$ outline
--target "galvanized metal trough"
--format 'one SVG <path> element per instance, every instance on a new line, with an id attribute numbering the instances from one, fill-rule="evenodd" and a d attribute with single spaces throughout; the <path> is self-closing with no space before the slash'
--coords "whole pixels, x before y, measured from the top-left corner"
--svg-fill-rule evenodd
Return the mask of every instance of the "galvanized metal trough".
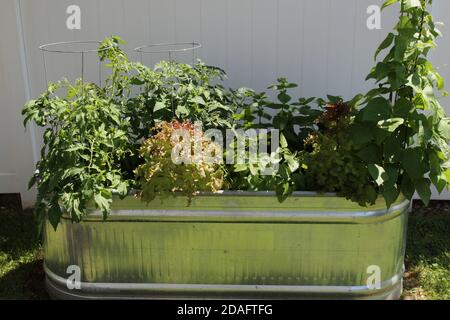
<path id="1" fill-rule="evenodd" d="M 48 224 L 45 234 L 45 266 L 48 290 L 53 298 L 275 298 L 376 299 L 395 299 L 401 295 L 408 201 L 400 197 L 388 211 L 381 197 L 373 206 L 364 208 L 332 194 L 297 193 L 280 204 L 272 192 L 225 192 L 221 194 L 206 194 L 195 197 L 189 207 L 185 197 L 176 197 L 147 204 L 132 196 L 114 201 L 112 215 L 104 222 L 100 212 L 93 210 L 83 223 L 76 224 L 65 218 L 56 231 Z M 80 288 L 68 289 L 67 279 L 73 280 L 76 275 L 70 266 L 80 267 Z"/>

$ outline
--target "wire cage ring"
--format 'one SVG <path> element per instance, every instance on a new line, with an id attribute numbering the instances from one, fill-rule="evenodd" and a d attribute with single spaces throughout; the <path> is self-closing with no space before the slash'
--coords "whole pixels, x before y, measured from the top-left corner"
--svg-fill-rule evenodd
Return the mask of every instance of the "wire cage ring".
<path id="1" fill-rule="evenodd" d="M 175 54 L 192 52 L 192 64 L 195 64 L 196 51 L 203 46 L 197 42 L 193 41 L 191 42 L 175 42 L 159 43 L 143 45 L 135 48 L 134 51 L 139 54 L 141 63 L 143 59 L 143 55 L 159 54 L 163 54 L 168 56 L 168 60 L 172 61 Z"/>
<path id="2" fill-rule="evenodd" d="M 108 46 L 100 49 L 97 47 L 102 43 L 99 41 L 92 40 L 94 41 L 71 41 L 57 42 L 46 44 L 39 46 L 39 49 L 45 52 L 60 53 L 77 53 L 81 54 L 86 53 L 99 52 L 107 50 L 112 48 L 112 46 Z M 94 49 L 88 49 L 70 50 L 64 49 L 64 46 L 79 45 L 81 46 L 86 45 L 92 45 L 90 44 L 95 44 L 98 46 Z M 58 46 L 62 46 L 63 48 L 61 49 L 53 48 Z"/>
<path id="3" fill-rule="evenodd" d="M 81 72 L 80 72 L 82 81 L 84 82 L 85 74 L 85 55 L 89 54 L 102 52 L 111 49 L 113 45 L 106 46 L 102 48 L 99 48 L 102 42 L 94 40 L 89 40 L 87 41 L 69 41 L 57 42 L 40 45 L 39 48 L 41 50 L 42 54 L 45 82 L 48 83 L 48 74 L 46 57 L 46 53 L 69 54 L 78 54 L 80 58 L 81 62 Z M 101 62 L 99 60 L 98 67 L 98 72 L 99 84 L 101 84 L 102 80 Z"/>
<path id="4" fill-rule="evenodd" d="M 135 48 L 134 51 L 141 53 L 171 53 L 182 52 L 193 51 L 198 49 L 202 47 L 201 43 L 195 42 L 176 42 L 172 43 L 163 43 L 151 44 L 140 46 Z M 163 48 L 166 47 L 166 49 Z"/>

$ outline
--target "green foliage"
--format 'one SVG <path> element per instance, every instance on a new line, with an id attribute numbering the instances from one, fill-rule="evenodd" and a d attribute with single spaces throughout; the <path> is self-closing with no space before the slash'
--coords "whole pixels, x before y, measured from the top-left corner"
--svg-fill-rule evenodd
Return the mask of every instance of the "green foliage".
<path id="1" fill-rule="evenodd" d="M 107 91 L 112 98 L 123 100 L 123 97 L 127 97 L 131 94 L 130 86 L 131 80 L 130 78 L 135 68 L 138 68 L 138 64 L 130 62 L 128 58 L 120 47 L 120 45 L 125 43 L 122 39 L 116 36 L 113 36 L 109 38 L 105 38 L 99 46 L 98 51 L 98 55 L 101 62 L 106 62 L 106 66 L 111 69 L 111 75 L 106 80 L 105 90 Z"/>
<path id="2" fill-rule="evenodd" d="M 378 190 L 376 185 L 373 180 L 367 167 L 361 159 L 362 158 L 374 156 L 372 152 L 367 152 L 357 153 L 350 138 L 352 135 L 348 127 L 353 123 L 353 119 L 356 111 L 351 102 L 345 103 L 338 97 L 329 97 L 334 101 L 326 104 L 325 110 L 317 120 L 318 130 L 309 135 L 305 142 L 305 150 L 300 153 L 300 157 L 307 168 L 304 173 L 306 189 L 321 192 L 336 192 L 338 195 L 343 196 L 356 202 L 363 206 L 374 203 L 378 195 Z"/>
<path id="3" fill-rule="evenodd" d="M 175 61 L 160 61 L 153 69 L 136 62 L 131 62 L 120 47 L 124 41 L 117 37 L 104 39 L 99 48 L 99 56 L 102 61 L 109 61 L 108 65 L 112 70 L 112 74 L 107 81 L 106 90 L 119 99 L 125 106 L 125 115 L 130 119 L 130 137 L 136 143 L 140 143 L 140 139 L 148 137 L 150 128 L 154 127 L 158 122 L 175 120 L 180 121 L 202 121 L 205 129 L 214 128 L 229 128 L 232 124 L 232 116 L 238 107 L 241 90 L 233 91 L 225 88 L 221 84 L 226 77 L 225 73 L 222 69 L 206 65 L 199 59 L 193 66 Z"/>
<path id="4" fill-rule="evenodd" d="M 49 84 L 48 88 L 38 99 L 28 102 L 23 109 L 26 124 L 33 121 L 39 126 L 46 128 L 43 138 L 44 142 L 36 173 L 30 181 L 30 187 L 37 186 L 38 194 L 36 209 L 41 221 L 47 216 L 56 229 L 63 212 L 67 213 L 75 221 L 81 221 L 86 212 L 87 205 L 92 202 L 103 212 L 105 219 L 109 213 L 114 191 L 124 196 L 135 183 L 134 169 L 144 160 L 139 157 L 139 150 L 142 139 L 149 136 L 153 127 L 158 123 L 175 119 L 192 120 L 201 120 L 206 127 L 222 128 L 231 127 L 233 109 L 240 97 L 230 90 L 224 89 L 220 82 L 225 76 L 224 72 L 220 69 L 208 66 L 199 61 L 194 66 L 173 62 L 162 61 L 153 70 L 139 63 L 131 62 L 120 47 L 124 42 L 118 36 L 104 39 L 98 50 L 99 59 L 111 69 L 111 74 L 107 79 L 103 88 L 78 80 L 72 85 L 67 80 Z M 132 94 L 135 86 L 139 94 Z M 198 177 L 192 177 L 191 182 L 195 182 Z M 161 191 L 160 179 L 157 192 Z"/>
<path id="5" fill-rule="evenodd" d="M 157 195 L 166 196 L 178 191 L 190 197 L 198 191 L 214 191 L 225 185 L 231 189 L 258 190 L 275 190 L 281 202 L 295 189 L 337 193 L 363 205 L 373 203 L 379 194 L 384 195 L 388 208 L 401 193 L 410 199 L 416 191 L 424 202 L 429 203 L 432 184 L 441 192 L 450 185 L 450 122 L 438 100 L 438 91 L 443 93 L 444 81 L 427 59 L 428 52 L 435 47 L 435 39 L 440 35 L 427 8 L 432 0 L 391 0 L 384 3 L 383 8 L 399 2 L 401 11 L 398 23 L 376 50 L 375 59 L 379 59 L 367 78 L 376 82 L 377 87 L 347 103 L 337 96 L 327 96 L 327 100 L 312 98 L 294 99 L 292 91 L 298 86 L 284 78 L 268 88 L 275 92 L 275 102 L 264 92 L 259 93 L 247 88 L 232 90 L 223 87 L 222 81 L 226 76 L 223 70 L 197 62 L 193 66 L 164 60 L 152 68 L 129 60 L 120 47 L 123 42 L 118 36 L 105 39 L 99 48 L 99 58 L 112 70 L 103 88 L 77 81 L 74 85 L 64 81 L 51 85 L 38 99 L 28 102 L 24 109 L 25 123 L 33 121 L 45 129 L 42 157 L 37 166 L 38 171 L 29 184 L 38 186 L 37 210 L 40 217 L 48 217 L 56 227 L 63 211 L 67 212 L 74 221 L 80 221 L 86 213 L 86 206 L 91 201 L 108 216 L 113 191 L 125 195 L 130 187 L 141 186 L 143 198 L 149 201 Z M 175 164 L 170 159 L 172 144 L 168 135 L 177 126 L 183 126 L 201 120 L 204 129 L 253 129 L 256 135 L 244 142 L 244 154 L 234 154 L 236 165 L 230 166 L 193 163 Z M 274 135 L 272 129 L 279 129 L 281 143 L 274 152 L 262 154 L 252 161 L 248 152 L 259 136 Z M 238 138 L 227 149 L 234 151 L 240 148 Z M 62 99 L 55 93 L 65 89 L 65 95 Z M 279 170 L 266 171 L 275 165 Z"/>
<path id="6" fill-rule="evenodd" d="M 243 95 L 250 98 L 250 103 L 241 103 L 242 107 L 236 115 L 235 118 L 242 121 L 243 127 L 247 129 L 252 128 L 256 129 L 265 128 L 271 128 L 278 129 L 285 138 L 287 142 L 289 149 L 293 151 L 300 151 L 303 147 L 303 141 L 314 129 L 314 125 L 315 121 L 322 112 L 319 110 L 311 107 L 310 104 L 314 102 L 320 107 L 324 104 L 323 100 L 312 98 L 301 98 L 294 102 L 292 97 L 288 91 L 299 86 L 297 84 L 288 82 L 287 78 L 279 78 L 277 83 L 268 88 L 276 91 L 277 101 L 269 101 L 266 93 L 256 93 L 251 90 L 247 90 L 243 91 Z"/>
<path id="7" fill-rule="evenodd" d="M 90 201 L 94 201 L 97 207 L 107 216 L 112 198 L 112 193 L 116 191 L 123 195 L 127 194 L 128 182 L 123 179 L 119 162 L 130 152 L 127 138 L 128 124 L 122 117 L 121 106 L 116 104 L 106 95 L 105 91 L 92 84 L 85 84 L 78 81 L 73 85 L 66 80 L 56 83 L 50 83 L 48 89 L 40 97 L 27 103 L 24 108 L 25 124 L 33 120 L 37 125 L 45 128 L 41 158 L 37 164 L 37 171 L 30 181 L 30 187 L 36 185 L 38 190 L 36 210 L 41 221 L 47 217 L 55 228 L 59 222 L 64 211 L 75 221 L 80 221 L 86 212 L 86 206 Z M 62 98 L 57 95 L 57 91 L 67 92 Z"/>
<path id="8" fill-rule="evenodd" d="M 368 75 L 368 79 L 374 79 L 380 87 L 369 92 L 366 97 L 366 103 L 357 117 L 352 128 L 353 141 L 361 152 L 370 151 L 371 157 L 361 157 L 374 174 L 374 167 L 383 172 L 392 172 L 392 174 L 377 177 L 381 190 L 389 207 L 400 191 L 410 199 L 416 190 L 424 203 L 428 203 L 431 195 L 430 187 L 433 183 L 440 193 L 450 185 L 449 172 L 450 165 L 449 132 L 449 122 L 437 96 L 437 91 L 442 91 L 444 83 L 442 78 L 427 59 L 428 52 L 436 46 L 435 40 L 440 34 L 427 8 L 431 1 L 427 0 L 399 0 L 386 2 L 383 7 L 399 2 L 402 10 L 394 32 L 389 34 L 377 50 L 375 57 L 386 51 L 384 58 L 378 62 Z"/>
<path id="9" fill-rule="evenodd" d="M 232 152 L 234 157 L 234 164 L 231 168 L 228 178 L 232 189 L 242 190 L 263 191 L 271 190 L 275 191 L 280 202 L 284 201 L 294 190 L 302 187 L 303 183 L 303 176 L 300 171 L 301 167 L 297 154 L 289 149 L 287 142 L 282 133 L 279 137 L 280 139 L 280 144 L 274 152 L 260 152 L 257 156 L 249 152 L 256 149 L 260 140 L 271 141 L 271 132 L 262 131 L 260 132 L 255 131 L 254 136 L 247 136 L 236 131 L 235 138 L 227 150 L 228 152 Z M 271 147 L 269 142 L 268 151 Z"/>
<path id="10" fill-rule="evenodd" d="M 140 155 L 145 161 L 135 170 L 140 190 L 140 195 L 144 201 L 151 202 L 157 195 L 162 199 L 177 193 L 184 195 L 190 198 L 200 191 L 207 191 L 214 192 L 222 188 L 224 176 L 221 165 L 213 161 L 214 155 L 218 153 L 222 156 L 219 147 L 204 136 L 202 131 L 196 130 L 190 122 L 181 122 L 174 121 L 170 123 L 164 122 L 159 123 L 154 129 L 155 134 L 143 143 L 140 150 Z M 211 155 L 211 159 L 204 158 L 206 154 Z"/>
<path id="11" fill-rule="evenodd" d="M 207 66 L 199 60 L 194 66 L 172 61 L 161 61 L 153 69 L 137 64 L 132 64 L 137 73 L 130 78 L 131 87 L 136 86 L 140 93 L 126 101 L 127 115 L 130 119 L 131 127 L 136 140 L 147 137 L 151 128 L 160 121 L 170 121 L 174 119 L 180 121 L 202 121 L 204 128 L 231 128 L 231 117 L 236 109 L 235 98 L 233 92 L 224 88 L 220 83 L 226 76 L 223 70 L 215 67 Z"/>

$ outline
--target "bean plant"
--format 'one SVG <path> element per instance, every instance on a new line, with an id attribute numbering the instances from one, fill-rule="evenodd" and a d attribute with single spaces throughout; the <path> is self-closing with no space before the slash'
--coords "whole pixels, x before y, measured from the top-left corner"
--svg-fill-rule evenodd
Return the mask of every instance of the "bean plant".
<path id="1" fill-rule="evenodd" d="M 448 143 L 450 138 L 450 123 L 439 101 L 439 94 L 448 95 L 443 89 L 445 82 L 427 58 L 430 50 L 436 47 L 435 40 L 440 34 L 431 15 L 428 10 L 431 0 L 389 0 L 384 3 L 383 9 L 396 3 L 400 5 L 400 16 L 393 32 L 389 33 L 377 50 L 375 55 L 376 59 L 382 52 L 386 52 L 385 56 L 377 62 L 367 78 L 376 80 L 378 87 L 367 93 L 364 106 L 356 117 L 351 129 L 352 142 L 357 146 L 360 159 L 365 163 L 389 206 L 401 193 L 410 199 L 416 191 L 424 203 L 428 204 L 431 194 L 431 183 L 437 188 L 438 192 L 442 192 L 450 184 L 450 152 Z"/>

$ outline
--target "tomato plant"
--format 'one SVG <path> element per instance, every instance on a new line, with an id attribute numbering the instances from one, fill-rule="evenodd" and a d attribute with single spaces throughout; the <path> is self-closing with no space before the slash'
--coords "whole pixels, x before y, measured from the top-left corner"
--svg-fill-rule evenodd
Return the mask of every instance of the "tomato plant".
<path id="1" fill-rule="evenodd" d="M 75 221 L 80 221 L 86 213 L 86 206 L 92 201 L 107 216 L 110 210 L 113 192 L 117 192 L 123 196 L 127 194 L 129 183 L 123 176 L 119 161 L 130 154 L 128 135 L 128 123 L 122 116 L 121 106 L 117 104 L 108 96 L 104 90 L 93 84 L 86 84 L 79 81 L 72 85 L 66 80 L 56 83 L 50 83 L 47 90 L 35 100 L 28 102 L 23 110 L 26 123 L 33 121 L 45 129 L 43 136 L 43 146 L 41 152 L 41 158 L 37 164 L 37 170 L 30 182 L 30 187 L 36 185 L 38 190 L 36 211 L 41 221 L 47 217 L 55 228 L 64 212 Z M 58 93 L 63 93 L 61 98 Z"/>

